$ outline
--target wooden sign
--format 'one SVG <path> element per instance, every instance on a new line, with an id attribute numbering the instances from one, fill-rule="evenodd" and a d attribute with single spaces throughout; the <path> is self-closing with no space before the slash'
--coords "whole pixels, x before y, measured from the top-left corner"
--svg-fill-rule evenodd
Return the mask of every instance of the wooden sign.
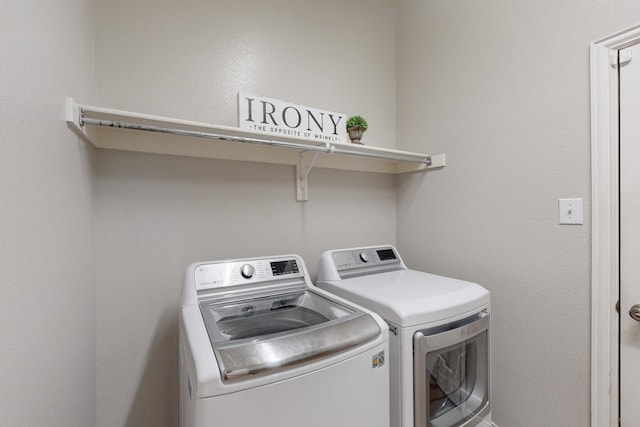
<path id="1" fill-rule="evenodd" d="M 321 142 L 344 143 L 348 142 L 345 128 L 346 116 L 342 114 L 294 104 L 284 101 L 240 93 L 238 93 L 238 110 L 239 128 L 248 130 L 264 132 L 276 136 L 295 138 Z"/>

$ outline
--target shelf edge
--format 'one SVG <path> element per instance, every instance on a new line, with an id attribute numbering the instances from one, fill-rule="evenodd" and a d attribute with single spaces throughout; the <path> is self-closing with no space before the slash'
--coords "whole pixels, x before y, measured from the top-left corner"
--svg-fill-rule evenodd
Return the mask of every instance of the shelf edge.
<path id="1" fill-rule="evenodd" d="M 74 132 L 80 138 L 94 147 L 99 148 L 93 138 L 88 134 L 86 129 L 80 124 L 80 110 L 81 106 L 71 97 L 66 97 L 66 113 L 65 115 L 68 128 Z"/>

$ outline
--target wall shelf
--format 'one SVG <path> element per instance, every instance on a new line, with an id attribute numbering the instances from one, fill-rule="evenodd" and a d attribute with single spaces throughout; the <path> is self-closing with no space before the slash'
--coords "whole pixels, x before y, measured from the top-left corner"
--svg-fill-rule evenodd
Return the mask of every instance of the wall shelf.
<path id="1" fill-rule="evenodd" d="M 67 98 L 67 123 L 71 130 L 96 148 L 196 157 L 290 165 L 296 165 L 297 200 L 307 201 L 308 177 L 312 167 L 395 174 L 430 170 L 445 167 L 445 154 L 432 155 L 352 144 L 336 143 L 327 143 L 282 137 L 275 138 L 270 134 L 231 127 L 77 104 L 72 98 Z"/>

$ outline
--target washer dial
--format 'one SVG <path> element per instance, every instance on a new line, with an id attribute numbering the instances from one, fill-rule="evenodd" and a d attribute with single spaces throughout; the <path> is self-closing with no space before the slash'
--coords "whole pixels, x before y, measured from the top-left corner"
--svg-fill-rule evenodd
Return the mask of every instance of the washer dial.
<path id="1" fill-rule="evenodd" d="M 242 277 L 246 279 L 250 279 L 254 277 L 255 273 L 255 268 L 250 264 L 244 264 L 241 268 L 241 273 Z"/>

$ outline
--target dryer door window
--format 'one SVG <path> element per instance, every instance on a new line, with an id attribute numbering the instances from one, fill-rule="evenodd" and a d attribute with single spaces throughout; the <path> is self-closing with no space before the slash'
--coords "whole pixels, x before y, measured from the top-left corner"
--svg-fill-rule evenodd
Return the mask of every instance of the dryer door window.
<path id="1" fill-rule="evenodd" d="M 454 427 L 463 426 L 468 427 L 477 425 L 489 410 L 488 333 L 488 316 L 466 319 L 462 324 L 452 325 L 453 329 L 444 332 L 436 331 L 422 331 L 415 334 L 414 339 L 415 410 L 416 426 L 425 427 Z"/>

